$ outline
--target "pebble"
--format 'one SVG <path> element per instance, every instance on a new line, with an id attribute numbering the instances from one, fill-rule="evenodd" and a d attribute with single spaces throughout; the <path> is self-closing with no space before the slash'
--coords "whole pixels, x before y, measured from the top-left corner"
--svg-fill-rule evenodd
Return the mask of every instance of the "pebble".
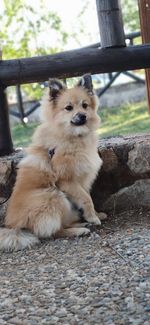
<path id="1" fill-rule="evenodd" d="M 60 240 L 43 241 L 38 247 L 21 252 L 7 253 L 2 253 L 0 257 L 0 325 L 66 325 L 122 325 L 126 324 L 133 325 L 149 325 L 149 316 L 150 308 L 148 304 L 150 298 L 148 277 L 149 269 L 149 247 L 150 229 L 143 222 L 128 224 L 126 228 L 116 228 L 116 223 L 112 231 L 105 233 L 105 228 L 99 228 L 88 237 Z M 110 228 L 109 221 L 105 221 L 105 224 Z M 128 230 L 132 227 L 132 232 Z"/>

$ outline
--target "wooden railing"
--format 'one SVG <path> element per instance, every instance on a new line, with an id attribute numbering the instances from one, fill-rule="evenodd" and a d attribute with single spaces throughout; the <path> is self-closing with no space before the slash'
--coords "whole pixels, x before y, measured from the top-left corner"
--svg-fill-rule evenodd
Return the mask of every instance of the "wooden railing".
<path id="1" fill-rule="evenodd" d="M 47 80 L 50 77 L 66 78 L 81 75 L 85 73 L 92 73 L 90 74 L 122 71 L 146 68 L 150 68 L 150 44 L 126 47 L 120 4 L 120 0 L 96 0 L 98 17 L 101 39 L 101 48 L 94 47 L 91 46 L 81 49 L 59 53 L 53 55 L 41 56 L 30 58 L 26 58 L 11 60 L 1 60 L 0 63 L 0 155 L 10 154 L 13 150 L 13 146 L 11 138 L 8 117 L 8 109 L 5 91 L 7 86 L 43 81 Z M 150 7 L 150 0 L 146 0 L 146 6 L 148 2 Z M 145 0 L 139 0 L 140 3 L 144 3 Z"/>

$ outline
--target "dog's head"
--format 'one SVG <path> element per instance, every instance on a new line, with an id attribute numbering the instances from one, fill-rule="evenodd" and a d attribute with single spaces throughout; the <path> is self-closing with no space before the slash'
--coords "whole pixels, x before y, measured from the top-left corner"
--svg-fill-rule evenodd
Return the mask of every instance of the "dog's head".
<path id="1" fill-rule="evenodd" d="M 98 128 L 100 119 L 97 114 L 97 98 L 94 93 L 93 90 L 92 80 L 90 75 L 84 75 L 79 81 L 74 88 L 68 89 L 65 84 L 62 83 L 58 80 L 52 78 L 49 82 L 49 90 L 48 97 L 49 103 L 45 106 L 44 113 L 44 118 L 50 125 L 52 127 L 58 130 L 61 134 L 65 135 L 74 136 L 82 136 Z"/>

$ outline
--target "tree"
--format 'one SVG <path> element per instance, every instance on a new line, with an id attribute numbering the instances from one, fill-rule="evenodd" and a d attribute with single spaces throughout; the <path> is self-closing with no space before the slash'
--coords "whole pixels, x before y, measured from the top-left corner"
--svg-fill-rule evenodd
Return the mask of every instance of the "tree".
<path id="1" fill-rule="evenodd" d="M 52 12 L 48 12 L 44 4 L 43 0 L 37 2 L 36 8 L 31 5 L 28 5 L 25 0 L 3 0 L 4 6 L 4 10 L 0 16 L 0 22 L 1 26 L 0 31 L 0 39 L 3 40 L 3 53 L 4 59 L 9 58 L 14 58 L 37 55 L 46 54 L 49 52 L 53 53 L 61 49 L 61 47 L 67 40 L 68 34 L 63 30 L 60 19 L 56 13 Z M 55 46 L 51 46 L 51 38 L 55 32 L 56 41 Z M 45 33 L 45 42 L 41 41 Z"/>
<path id="2" fill-rule="evenodd" d="M 123 14 L 123 18 L 125 27 L 125 31 L 128 32 L 136 31 L 140 29 L 139 17 L 138 8 L 138 1 L 136 0 L 121 0 L 121 5 Z"/>
<path id="3" fill-rule="evenodd" d="M 3 0 L 3 10 L 0 16 L 0 39 L 2 43 L 3 55 L 3 59 L 9 59 L 49 54 L 55 53 L 62 50 L 62 46 L 66 44 L 68 37 L 68 33 L 63 30 L 61 20 L 56 13 L 48 11 L 45 6 L 44 0 L 37 1 L 36 7 L 28 4 L 26 0 Z M 31 96 L 34 90 L 34 97 L 36 96 L 40 97 L 41 93 L 39 85 L 24 86 L 24 88 Z"/>

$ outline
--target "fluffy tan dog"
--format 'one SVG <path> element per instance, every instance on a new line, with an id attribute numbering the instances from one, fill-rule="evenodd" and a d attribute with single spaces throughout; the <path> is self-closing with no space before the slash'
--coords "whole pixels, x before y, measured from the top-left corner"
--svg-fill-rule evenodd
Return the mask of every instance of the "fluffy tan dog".
<path id="1" fill-rule="evenodd" d="M 34 134 L 32 143 L 27 150 L 27 155 L 20 163 L 16 183 L 9 204 L 5 222 L 5 228 L 0 228 L 0 249 L 7 250 L 17 250 L 29 247 L 39 242 L 39 238 L 48 238 L 52 236 L 61 237 L 70 236 L 79 236 L 89 233 L 89 229 L 82 227 L 82 224 L 75 224 L 80 220 L 79 212 L 83 211 L 83 217 L 87 222 L 99 225 L 100 220 L 96 213 L 89 193 L 93 182 L 102 164 L 102 161 L 97 152 L 97 137 L 95 131 L 99 125 L 99 118 L 97 114 L 97 101 L 93 91 L 92 81 L 90 75 L 85 75 L 74 88 L 68 89 L 59 80 L 51 80 L 49 86 L 43 101 L 43 121 Z M 100 217 L 105 216 L 101 213 Z"/>

